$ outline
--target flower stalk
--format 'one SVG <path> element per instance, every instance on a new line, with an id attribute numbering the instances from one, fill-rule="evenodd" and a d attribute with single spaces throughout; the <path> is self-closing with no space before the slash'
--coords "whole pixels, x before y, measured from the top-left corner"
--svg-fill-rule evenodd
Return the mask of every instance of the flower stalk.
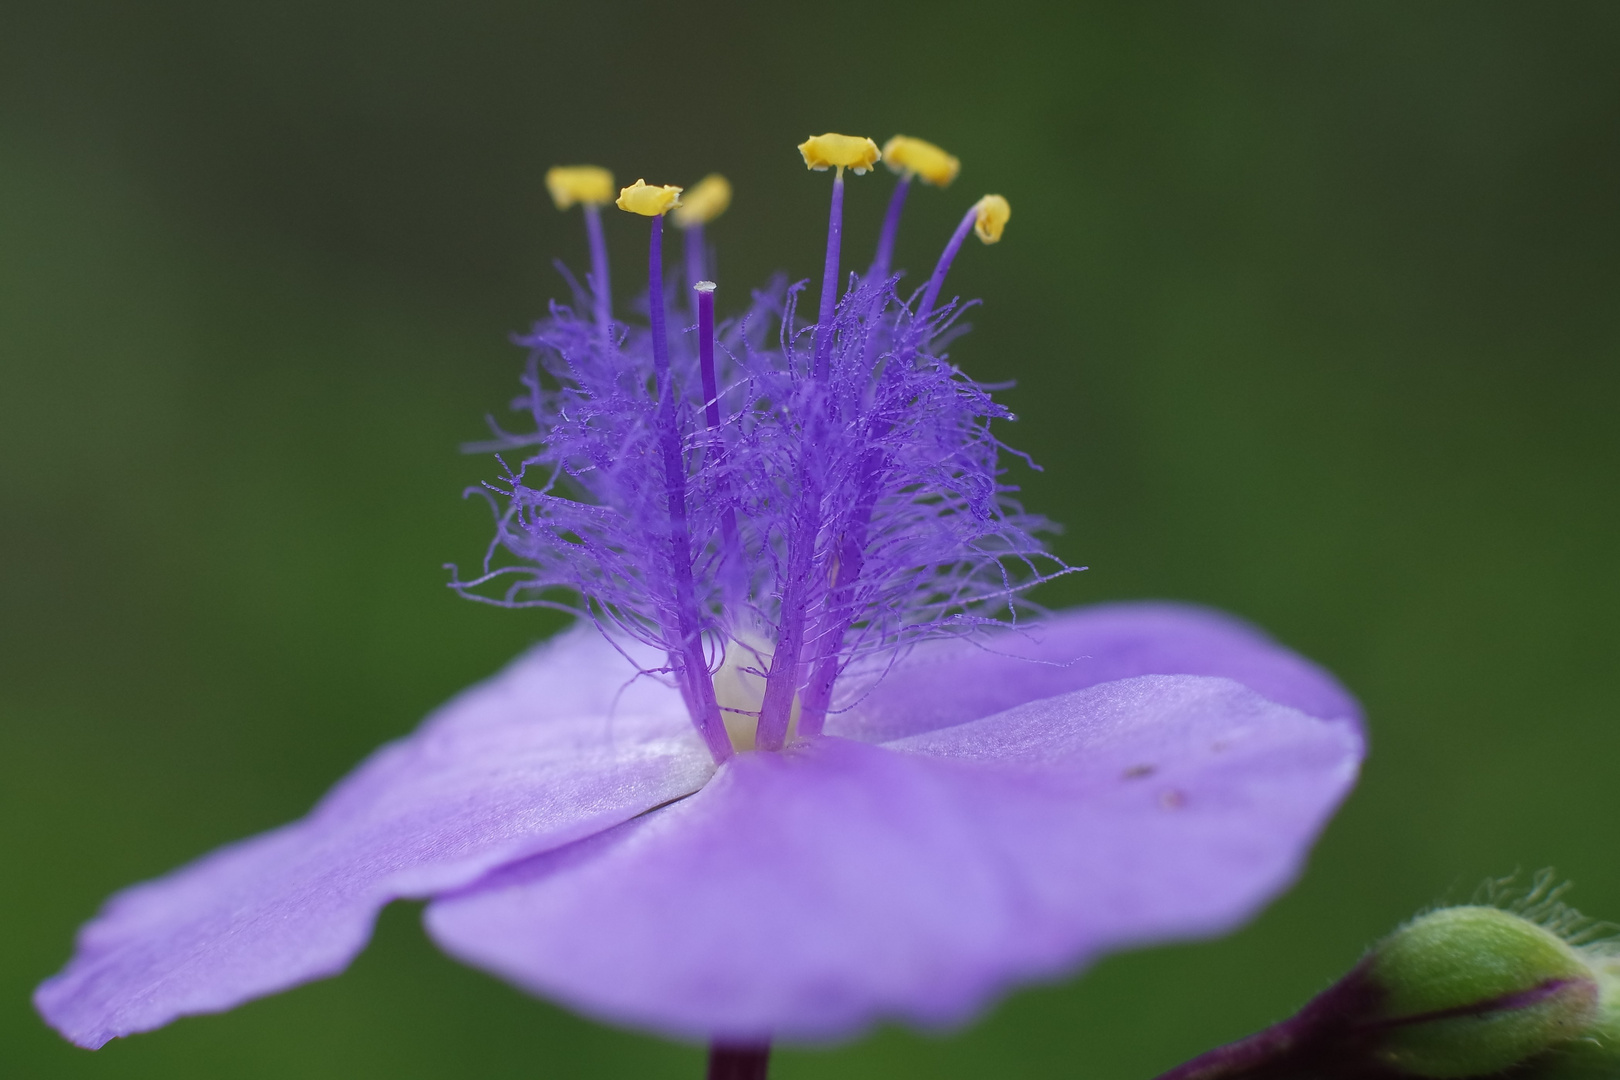
<path id="1" fill-rule="evenodd" d="M 767 1080 L 770 1051 L 769 1044 L 746 1045 L 722 1043 L 715 1043 L 710 1047 L 706 1080 Z"/>

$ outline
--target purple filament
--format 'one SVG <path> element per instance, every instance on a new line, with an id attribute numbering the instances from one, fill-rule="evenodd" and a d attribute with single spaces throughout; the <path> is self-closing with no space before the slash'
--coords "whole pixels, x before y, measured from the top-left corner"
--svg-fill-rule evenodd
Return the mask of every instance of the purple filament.
<path id="1" fill-rule="evenodd" d="M 756 746 L 765 750 L 780 750 L 785 744 L 791 722 L 793 702 L 799 688 L 800 658 L 804 645 L 811 576 L 813 571 L 821 501 L 821 491 L 807 454 L 801 456 L 797 472 L 797 498 L 792 500 L 787 522 L 785 564 L 780 576 L 781 599 L 777 623 L 777 636 L 756 731 Z M 811 455 L 815 453 L 813 441 L 808 448 Z"/>
<path id="2" fill-rule="evenodd" d="M 700 222 L 686 227 L 683 231 L 683 250 L 685 265 L 686 284 L 689 289 L 695 289 L 696 285 L 707 278 L 704 226 Z M 696 300 L 694 296 L 693 319 L 697 319 Z"/>
<path id="3" fill-rule="evenodd" d="M 889 276 L 891 267 L 893 251 L 904 206 L 913 176 L 909 171 L 899 176 L 888 206 L 874 259 L 868 275 L 875 283 Z"/>
<path id="4" fill-rule="evenodd" d="M 720 429 L 720 422 L 715 357 L 714 296 L 716 286 L 711 282 L 705 282 L 700 279 L 693 286 L 697 308 L 697 319 L 700 361 L 700 377 L 707 425 L 712 431 Z"/>
<path id="5" fill-rule="evenodd" d="M 611 323 L 611 291 L 607 250 L 601 222 L 600 208 L 596 204 L 587 203 L 583 206 L 592 268 L 590 282 L 593 292 L 595 321 L 605 341 L 609 339 Z"/>
<path id="6" fill-rule="evenodd" d="M 884 468 L 883 455 L 873 452 L 865 463 L 857 500 L 839 547 L 827 597 L 825 623 L 817 635 L 820 657 L 814 663 L 802 696 L 799 735 L 806 736 L 821 734 L 831 701 L 833 689 L 840 670 L 845 636 L 856 615 L 853 587 L 861 575 L 871 516 L 878 491 L 879 475 Z"/>
<path id="7" fill-rule="evenodd" d="M 926 319 L 932 312 L 948 272 L 968 233 L 973 227 L 977 218 L 978 209 L 976 204 L 965 215 L 952 235 L 940 257 L 926 287 L 914 319 L 919 322 Z"/>
<path id="8" fill-rule="evenodd" d="M 815 335 L 814 377 L 819 381 L 825 380 L 833 349 L 833 313 L 837 302 L 844 190 L 843 168 L 839 166 L 834 180 L 830 211 L 824 272 Z"/>
<path id="9" fill-rule="evenodd" d="M 710 451 L 717 459 L 724 454 L 724 443 L 720 436 L 721 420 L 719 408 L 715 356 L 714 296 L 717 286 L 711 281 L 698 281 L 693 288 L 697 310 L 700 379 L 704 401 L 705 419 L 712 439 Z M 721 501 L 723 505 L 721 518 L 722 557 L 729 560 L 735 553 L 737 533 L 736 512 L 728 493 L 724 492 Z"/>
<path id="10" fill-rule="evenodd" d="M 767 677 L 755 738 L 758 748 L 769 751 L 780 750 L 785 744 L 791 721 L 794 698 L 798 695 L 808 612 L 822 492 L 808 460 L 800 459 L 787 532 L 784 564 L 780 576 L 780 603 L 775 647 Z M 835 173 L 830 209 L 825 263 L 814 342 L 812 383 L 821 388 L 829 382 L 834 345 L 844 190 L 843 167 Z M 805 418 L 804 448 L 813 455 L 825 422 L 816 409 Z M 827 405 L 833 395 L 820 395 L 820 404 Z"/>
<path id="11" fill-rule="evenodd" d="M 674 616 L 678 643 L 671 658 L 691 715 L 717 763 L 731 757 L 732 748 L 723 723 L 703 647 L 701 627 L 692 570 L 692 547 L 686 507 L 686 471 L 666 334 L 662 272 L 663 215 L 651 217 L 649 252 L 649 306 L 654 370 L 658 397 L 657 423 L 664 470 L 670 524 L 668 553 L 674 590 Z"/>

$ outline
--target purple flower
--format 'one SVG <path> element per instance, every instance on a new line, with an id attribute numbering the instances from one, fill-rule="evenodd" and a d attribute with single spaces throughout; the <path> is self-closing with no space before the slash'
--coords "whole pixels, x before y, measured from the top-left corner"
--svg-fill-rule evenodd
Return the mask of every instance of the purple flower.
<path id="1" fill-rule="evenodd" d="M 36 1006 L 66 1037 L 86 1047 L 340 972 L 364 946 L 379 908 L 397 897 L 426 897 L 428 933 L 452 955 L 594 1016 L 721 1044 L 848 1037 L 887 1017 L 933 1026 L 959 1023 L 1018 982 L 1067 974 L 1105 950 L 1234 928 L 1293 879 L 1314 836 L 1354 782 L 1363 748 L 1357 705 L 1328 674 L 1226 615 L 1169 604 L 1114 605 L 1048 616 L 1023 599 L 1027 588 L 1070 570 L 1039 543 L 1047 524 L 1017 506 L 991 423 L 1011 416 L 947 358 L 963 305 L 939 300 L 947 272 L 970 231 L 993 243 L 1010 215 L 1006 200 L 989 195 L 966 213 L 924 288 L 903 296 L 887 262 L 911 181 L 949 183 L 956 160 L 919 140 L 891 140 L 885 160 L 900 174 L 873 267 L 840 279 L 843 170 L 870 170 L 880 157 L 870 140 L 821 135 L 800 147 L 810 168 L 836 168 L 826 263 L 814 322 L 798 314 L 804 283 L 761 289 L 739 316 L 716 326 L 703 227 L 730 196 L 712 189 L 684 206 L 691 326 L 670 336 L 662 243 L 666 211 L 681 208 L 680 189 L 632 185 L 618 199 L 651 226 L 647 325 L 613 319 L 599 209 L 613 189 L 603 170 L 556 170 L 548 180 L 560 206 L 584 203 L 593 272 L 520 341 L 531 350 L 521 409 L 533 434 L 494 433 L 504 475 L 487 489 L 497 529 L 480 573 L 452 583 L 466 594 L 505 605 L 563 607 L 580 623 L 442 708 L 414 734 L 379 750 L 302 819 L 116 895 L 81 933 L 73 961 L 36 991 Z"/>

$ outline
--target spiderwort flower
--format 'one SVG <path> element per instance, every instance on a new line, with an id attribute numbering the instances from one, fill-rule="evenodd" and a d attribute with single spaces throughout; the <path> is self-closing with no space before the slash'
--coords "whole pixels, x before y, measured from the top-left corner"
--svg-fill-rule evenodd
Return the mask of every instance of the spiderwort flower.
<path id="1" fill-rule="evenodd" d="M 868 173 L 881 157 L 872 140 L 823 134 L 799 146 L 809 169 L 835 171 L 816 319 L 799 314 L 806 283 L 773 283 L 721 322 L 700 236 L 688 255 L 693 325 L 669 327 L 662 244 L 666 215 L 693 232 L 725 207 L 730 187 L 630 185 L 616 199 L 648 232 L 647 323 L 614 319 L 598 208 L 610 199 L 605 170 L 554 170 L 547 180 L 559 208 L 583 203 L 593 271 L 520 341 L 531 351 L 518 408 L 533 429 L 493 432 L 504 475 L 486 490 L 497 525 L 481 571 L 452 585 L 490 603 L 565 609 L 579 623 L 444 707 L 413 735 L 380 749 L 302 819 L 115 896 L 81 934 L 75 958 L 35 994 L 43 1015 L 84 1047 L 340 972 L 364 945 L 378 909 L 396 897 L 428 897 L 427 931 L 449 953 L 596 1017 L 751 1050 L 726 1058 L 743 1069 L 770 1039 L 838 1040 L 888 1017 L 930 1026 L 960 1023 L 1018 982 L 1064 975 L 1106 950 L 1233 928 L 1291 880 L 1314 836 L 1353 783 L 1363 750 L 1357 705 L 1328 674 L 1228 616 L 1169 604 L 1114 605 L 1047 616 L 1022 599 L 1027 588 L 1070 570 L 1038 541 L 1047 524 L 1015 503 L 992 424 L 1012 417 L 944 355 L 964 305 L 939 298 L 969 231 L 994 243 L 1011 215 L 1006 199 L 989 195 L 969 208 L 922 289 L 903 296 L 894 273 L 840 274 L 845 172 Z M 887 253 L 911 176 L 944 186 L 958 164 L 929 143 L 893 140 L 887 160 L 902 173 L 881 243 Z"/>

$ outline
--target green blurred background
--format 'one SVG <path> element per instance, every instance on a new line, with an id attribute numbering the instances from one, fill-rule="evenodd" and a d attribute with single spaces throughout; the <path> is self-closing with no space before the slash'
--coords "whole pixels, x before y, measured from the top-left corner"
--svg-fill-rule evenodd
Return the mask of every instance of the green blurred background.
<path id="1" fill-rule="evenodd" d="M 1234 938 L 1117 956 L 1068 983 L 1018 992 L 968 1029 L 941 1037 L 888 1030 L 844 1048 L 782 1052 L 777 1077 L 1144 1077 L 1291 1011 L 1404 916 L 1514 868 L 1558 867 L 1590 913 L 1620 918 L 1619 635 L 1620 7 L 1608 3 L 1076 4 L 560 5 L 543 0 L 442 3 L 6 0 L 0 20 L 0 1069 L 5 1077 L 698 1077 L 699 1051 L 591 1024 L 442 958 L 422 937 L 415 904 L 390 908 L 371 947 L 344 977 L 85 1053 L 58 1040 L 30 1010 L 28 991 L 67 958 L 72 932 L 112 890 L 299 813 L 364 753 L 556 627 L 547 617 L 476 607 L 451 596 L 442 562 L 476 560 L 490 526 L 458 493 L 492 468 L 456 451 L 513 392 L 522 355 L 506 342 L 559 289 L 550 258 L 583 261 L 578 219 L 551 210 L 539 182 L 546 165 L 583 159 L 662 183 L 725 170 L 739 195 L 715 230 L 724 298 L 778 269 L 817 272 L 826 182 L 803 171 L 792 144 L 814 130 L 920 134 L 963 157 L 955 188 L 914 194 L 899 262 L 925 270 L 960 210 L 985 190 L 1004 191 L 1017 211 L 1003 245 L 968 248 L 952 285 L 988 301 L 955 356 L 981 379 L 1017 379 L 1013 440 L 1048 467 L 1028 482 L 1028 502 L 1068 525 L 1058 550 L 1092 569 L 1045 594 L 1057 606 L 1121 597 L 1182 597 L 1240 612 L 1338 672 L 1369 708 L 1374 748 L 1363 782 L 1292 892 Z M 850 258 L 866 259 L 889 181 L 851 181 Z M 610 220 L 621 291 L 634 285 L 637 231 Z"/>

